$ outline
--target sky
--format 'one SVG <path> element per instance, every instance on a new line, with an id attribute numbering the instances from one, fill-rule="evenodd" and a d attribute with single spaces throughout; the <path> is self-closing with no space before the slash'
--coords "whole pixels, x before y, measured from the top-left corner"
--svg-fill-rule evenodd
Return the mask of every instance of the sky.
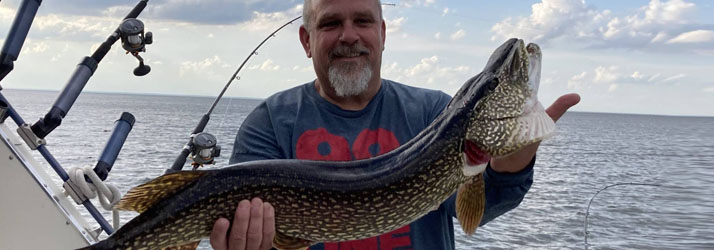
<path id="1" fill-rule="evenodd" d="M 539 97 L 546 107 L 560 95 L 573 92 L 581 95 L 582 101 L 572 111 L 697 116 L 714 116 L 714 14 L 714 1 L 708 0 L 600 0 L 542 0 L 538 1 L 508 0 L 500 1 L 395 0 L 383 1 L 387 32 L 381 77 L 414 86 L 440 90 L 453 95 L 467 79 L 481 71 L 492 51 L 511 36 L 541 45 L 543 53 L 543 67 Z M 152 0 L 139 18 L 154 35 L 154 41 L 142 55 L 153 70 L 145 77 L 136 77 L 131 72 L 139 63 L 115 44 L 85 88 L 86 91 L 199 96 L 217 96 L 241 63 L 260 42 L 275 29 L 301 14 L 302 0 Z M 132 0 L 99 1 L 91 0 L 63 0 L 59 1 L 43 1 L 13 72 L 1 82 L 2 88 L 58 90 L 64 86 L 79 61 L 97 48 L 118 25 L 120 21 L 138 1 Z M 298 40 L 298 29 L 302 21 L 298 20 L 271 38 L 246 65 L 225 95 L 235 97 L 264 98 L 276 92 L 314 80 L 314 71 Z M 20 0 L 2 0 L 0 4 L 0 42 L 5 40 Z"/>

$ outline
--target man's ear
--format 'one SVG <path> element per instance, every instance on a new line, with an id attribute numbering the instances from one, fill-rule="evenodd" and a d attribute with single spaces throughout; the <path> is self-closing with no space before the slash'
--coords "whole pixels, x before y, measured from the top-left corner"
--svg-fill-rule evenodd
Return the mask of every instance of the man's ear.
<path id="1" fill-rule="evenodd" d="M 382 51 L 384 51 L 386 38 L 386 23 L 383 18 L 382 21 L 381 27 L 382 41 Z"/>
<path id="2" fill-rule="evenodd" d="M 308 31 L 305 27 L 304 25 L 300 25 L 299 33 L 300 41 L 305 51 L 307 57 L 310 58 L 312 57 L 310 47 L 310 35 Z"/>

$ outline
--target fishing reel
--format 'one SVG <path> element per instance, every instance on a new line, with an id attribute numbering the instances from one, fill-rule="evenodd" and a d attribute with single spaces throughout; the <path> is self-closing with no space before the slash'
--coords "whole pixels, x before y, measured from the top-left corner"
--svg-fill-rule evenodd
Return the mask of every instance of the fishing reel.
<path id="1" fill-rule="evenodd" d="M 193 169 L 195 170 L 200 166 L 206 164 L 214 164 L 214 158 L 220 156 L 220 152 L 221 148 L 219 145 L 216 145 L 217 140 L 216 137 L 209 133 L 202 132 L 192 136 L 192 145 L 190 149 L 191 153 L 190 156 L 192 160 Z"/>
<path id="2" fill-rule="evenodd" d="M 127 54 L 131 53 L 136 58 L 139 60 L 139 66 L 133 70 L 134 76 L 142 76 L 148 74 L 151 69 L 149 66 L 144 64 L 144 59 L 138 54 L 141 52 L 145 52 L 145 46 L 153 43 L 153 37 L 152 32 L 148 32 L 144 33 L 144 25 L 142 21 L 134 18 L 128 18 L 123 20 L 119 28 L 121 38 L 122 46 L 125 49 Z"/>

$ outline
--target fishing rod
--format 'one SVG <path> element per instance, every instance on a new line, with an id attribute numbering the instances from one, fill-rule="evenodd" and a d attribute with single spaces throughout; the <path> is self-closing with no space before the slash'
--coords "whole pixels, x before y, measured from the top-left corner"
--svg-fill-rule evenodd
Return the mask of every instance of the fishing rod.
<path id="1" fill-rule="evenodd" d="M 617 186 L 623 186 L 627 185 L 636 186 L 644 186 L 663 187 L 663 185 L 656 184 L 642 183 L 633 183 L 627 182 L 629 183 L 617 183 L 606 186 L 598 190 L 591 198 L 588 203 L 588 205 L 586 209 L 584 221 L 584 246 L 585 250 L 588 250 L 589 245 L 588 240 L 590 232 L 588 231 L 588 227 L 589 221 L 588 219 L 591 205 L 596 196 L 606 189 Z"/>
<path id="2" fill-rule="evenodd" d="M 214 164 L 214 158 L 220 156 L 220 146 L 216 145 L 217 138 L 211 134 L 203 132 L 210 118 L 211 114 L 233 81 L 239 79 L 238 75 L 247 62 L 251 59 L 253 55 L 257 55 L 259 50 L 270 38 L 275 37 L 275 34 L 284 28 L 302 17 L 302 15 L 292 19 L 275 30 L 269 35 L 257 46 L 253 50 L 244 60 L 229 80 L 215 100 L 207 112 L 201 119 L 193 131 L 188 141 L 170 168 L 165 171 L 165 174 L 181 171 L 189 155 L 193 160 L 192 164 L 194 170 L 200 166 L 206 164 Z"/>
<path id="3" fill-rule="evenodd" d="M 65 190 L 74 199 L 77 204 L 82 204 L 107 234 L 111 234 L 114 230 L 78 186 L 46 147 L 45 137 L 61 124 L 62 120 L 67 114 L 92 75 L 97 69 L 98 65 L 110 50 L 113 44 L 120 40 L 124 49 L 138 59 L 140 64 L 134 71 L 135 76 L 143 76 L 149 72 L 150 68 L 143 64 L 143 59 L 137 54 L 145 51 L 145 45 L 152 43 L 152 36 L 151 32 L 144 33 L 144 24 L 136 18 L 147 6 L 148 0 L 140 0 L 124 18 L 119 26 L 90 56 L 84 57 L 78 65 L 48 113 L 32 125 L 26 123 L 4 96 L 0 92 L 0 123 L 4 122 L 6 118 L 11 117 L 18 126 L 17 132 L 26 143 L 30 149 L 38 151 L 63 181 Z M 11 28 L 0 55 L 0 80 L 11 72 L 18 57 L 42 0 L 23 0 Z M 133 116 L 125 112 L 117 122 L 113 133 L 103 152 L 97 165 L 93 170 L 99 174 L 99 181 L 103 181 L 111 169 L 121 147 L 134 122 Z"/>

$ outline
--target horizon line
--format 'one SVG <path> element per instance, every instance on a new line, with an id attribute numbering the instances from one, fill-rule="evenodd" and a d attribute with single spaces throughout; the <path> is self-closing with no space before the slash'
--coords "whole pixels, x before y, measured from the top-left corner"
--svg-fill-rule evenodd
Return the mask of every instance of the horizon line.
<path id="1" fill-rule="evenodd" d="M 692 118 L 714 118 L 714 115 L 688 115 L 645 113 L 610 112 L 605 111 L 585 110 L 580 110 L 574 109 L 567 112 L 578 113 L 605 114 L 620 115 L 628 115 L 651 116 L 671 117 Z M 150 96 L 163 96 L 188 97 L 211 98 L 215 99 L 218 95 L 202 95 L 180 94 L 158 93 L 144 92 L 140 93 L 134 92 L 108 91 L 84 90 L 83 93 L 103 94 L 118 95 L 127 95 Z M 20 88 L 2 88 L 0 91 L 5 90 L 51 92 L 59 92 L 62 90 L 42 89 Z M 224 97 L 251 100 L 265 100 L 266 98 L 224 95 Z"/>

